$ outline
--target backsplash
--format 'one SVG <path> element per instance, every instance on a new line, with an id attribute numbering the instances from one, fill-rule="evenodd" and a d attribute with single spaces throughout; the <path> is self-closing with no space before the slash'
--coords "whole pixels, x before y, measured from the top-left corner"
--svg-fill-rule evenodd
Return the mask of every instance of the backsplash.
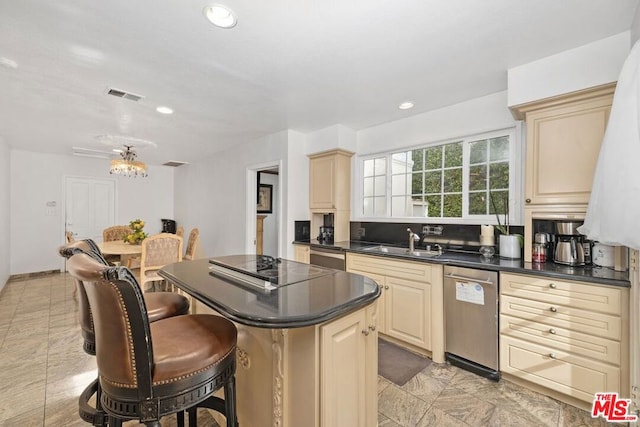
<path id="1" fill-rule="evenodd" d="M 296 241 L 310 241 L 310 220 L 303 220 L 301 221 L 294 221 L 294 237 Z"/>
<path id="2" fill-rule="evenodd" d="M 439 244 L 446 248 L 476 251 L 480 247 L 479 238 L 481 231 L 481 225 L 440 224 L 430 223 L 426 224 L 406 223 L 362 222 L 350 222 L 350 237 L 352 241 L 357 241 L 377 243 L 383 243 L 402 246 L 408 246 L 408 228 L 422 237 L 419 245 L 416 241 L 416 247 L 422 247 L 426 244 Z M 511 226 L 509 231 L 513 234 L 524 234 L 524 226 Z M 427 226 L 433 231 L 437 232 L 441 230 L 441 234 L 424 234 L 422 229 Z M 496 229 L 495 233 L 497 243 L 499 233 Z"/>

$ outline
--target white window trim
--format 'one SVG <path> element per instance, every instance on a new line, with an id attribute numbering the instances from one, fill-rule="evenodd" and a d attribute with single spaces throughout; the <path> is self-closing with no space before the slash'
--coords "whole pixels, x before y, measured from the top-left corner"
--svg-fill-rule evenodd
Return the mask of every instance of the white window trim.
<path id="1" fill-rule="evenodd" d="M 498 225 L 495 215 L 478 216 L 471 218 L 439 218 L 417 217 L 393 217 L 389 216 L 379 217 L 370 217 L 362 215 L 363 201 L 363 164 L 365 160 L 383 157 L 387 157 L 387 164 L 393 153 L 460 141 L 464 141 L 488 139 L 502 135 L 509 134 L 512 144 L 510 152 L 509 164 L 511 177 L 509 185 L 510 215 L 509 219 L 510 225 L 524 225 L 523 205 L 525 161 L 524 157 L 523 136 L 524 128 L 521 122 L 517 122 L 515 126 L 490 131 L 451 138 L 446 140 L 432 141 L 406 147 L 397 147 L 390 151 L 373 153 L 361 156 L 357 156 L 354 167 L 354 192 L 352 200 L 352 220 L 366 222 L 417 223 L 466 224 L 470 225 L 487 224 Z M 387 215 L 391 213 L 391 185 L 390 172 L 388 172 L 386 181 Z M 464 143 L 463 148 L 463 171 L 468 171 L 468 144 Z M 466 173 L 463 177 L 463 185 L 468 185 Z M 463 197 L 463 211 L 467 201 Z"/>

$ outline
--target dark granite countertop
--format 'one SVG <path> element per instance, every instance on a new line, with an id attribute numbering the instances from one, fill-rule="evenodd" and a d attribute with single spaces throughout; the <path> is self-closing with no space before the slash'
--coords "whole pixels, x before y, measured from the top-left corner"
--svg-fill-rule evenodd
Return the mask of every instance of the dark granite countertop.
<path id="1" fill-rule="evenodd" d="M 210 264 L 208 259 L 194 260 L 167 265 L 160 270 L 159 275 L 173 283 L 181 289 L 230 319 L 246 325 L 267 328 L 290 328 L 314 325 L 339 317 L 351 311 L 366 306 L 380 296 L 380 291 L 377 284 L 372 280 L 363 276 L 336 270 L 329 274 L 309 280 L 288 285 L 269 291 L 233 282 L 210 274 Z"/>
<path id="2" fill-rule="evenodd" d="M 310 241 L 294 241 L 295 244 L 304 244 L 314 248 L 338 249 L 344 251 L 400 259 L 482 269 L 551 277 L 559 279 L 574 280 L 614 286 L 629 287 L 630 285 L 628 272 L 619 272 L 612 269 L 599 267 L 573 267 L 556 264 L 552 262 L 540 263 L 529 263 L 518 260 L 501 259 L 497 255 L 486 261 L 481 255 L 468 252 L 445 251 L 442 255 L 429 257 L 415 256 L 408 254 L 399 254 L 385 253 L 370 250 L 371 247 L 382 245 L 381 243 L 365 242 L 337 242 L 333 244 L 321 244 L 315 240 Z"/>

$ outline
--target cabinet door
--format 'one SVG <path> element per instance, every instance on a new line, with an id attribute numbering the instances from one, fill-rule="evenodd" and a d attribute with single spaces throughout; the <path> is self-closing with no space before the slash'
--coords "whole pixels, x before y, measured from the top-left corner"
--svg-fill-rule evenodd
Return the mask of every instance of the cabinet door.
<path id="1" fill-rule="evenodd" d="M 347 268 L 347 271 L 353 273 L 362 275 L 370 278 L 376 282 L 379 286 L 381 291 L 381 295 L 378 299 L 378 306 L 376 326 L 377 330 L 383 333 L 387 333 L 386 314 L 386 297 L 389 287 L 386 283 L 386 278 L 380 275 Z"/>
<path id="2" fill-rule="evenodd" d="M 388 288 L 386 298 L 386 333 L 393 337 L 427 350 L 431 350 L 431 285 L 392 277 L 386 277 L 386 284 Z"/>
<path id="3" fill-rule="evenodd" d="M 331 209 L 335 208 L 335 184 L 334 180 L 336 175 L 336 162 L 335 157 L 319 157 L 310 160 L 309 169 L 310 167 L 310 190 L 309 197 L 310 209 Z"/>
<path id="4" fill-rule="evenodd" d="M 375 332 L 372 336 L 367 319 L 365 308 L 321 327 L 321 426 L 330 427 L 340 426 L 367 427 L 367 407 L 366 403 L 367 373 L 366 365 L 368 345 L 367 341 L 374 339 Z"/>
<path id="5" fill-rule="evenodd" d="M 294 245 L 294 257 L 295 261 L 296 261 L 309 264 L 310 262 L 310 247 L 305 245 Z"/>
<path id="6" fill-rule="evenodd" d="M 598 98 L 569 102 L 560 106 L 555 106 L 526 113 L 527 131 L 526 178 L 525 199 L 527 204 L 587 204 L 589 200 L 594 172 L 609 115 L 613 95 L 598 96 Z"/>

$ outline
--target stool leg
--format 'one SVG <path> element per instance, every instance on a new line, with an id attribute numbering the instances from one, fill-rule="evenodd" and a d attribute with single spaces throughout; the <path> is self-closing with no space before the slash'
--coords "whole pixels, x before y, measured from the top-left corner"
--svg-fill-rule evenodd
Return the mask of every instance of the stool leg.
<path id="1" fill-rule="evenodd" d="M 224 394 L 225 410 L 227 422 L 227 427 L 237 427 L 238 425 L 236 410 L 236 399 L 235 380 L 235 376 L 231 376 L 231 378 L 225 383 L 224 388 Z"/>
<path id="2" fill-rule="evenodd" d="M 188 413 L 189 427 L 197 427 L 197 407 L 192 407 L 187 410 Z"/>
<path id="3" fill-rule="evenodd" d="M 177 427 L 185 427 L 184 418 L 184 411 L 181 411 L 176 413 L 177 421 Z"/>

